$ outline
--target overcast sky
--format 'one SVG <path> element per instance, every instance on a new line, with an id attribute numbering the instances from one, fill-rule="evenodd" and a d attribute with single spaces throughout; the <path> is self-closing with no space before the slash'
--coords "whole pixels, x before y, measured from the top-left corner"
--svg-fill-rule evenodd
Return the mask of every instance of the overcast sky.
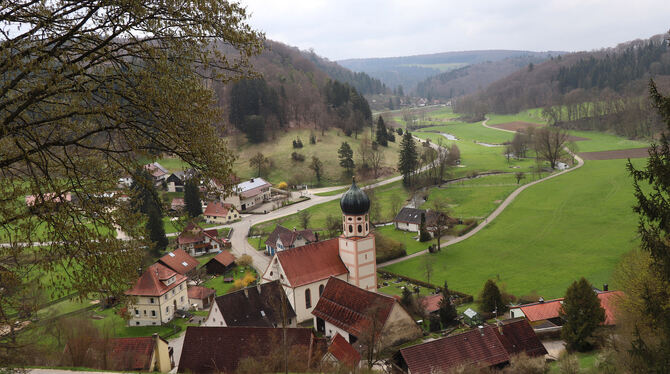
<path id="1" fill-rule="evenodd" d="M 540 51 L 553 50 L 574 51 L 595 49 L 614 46 L 618 43 L 666 32 L 670 27 L 670 0 L 442 0 L 387 0 L 383 1 L 351 0 L 240 0 L 248 9 L 251 14 L 250 24 L 271 39 L 304 49 L 313 48 L 317 54 L 333 60 L 352 58 L 400 56 L 462 50 L 511 49 Z"/>

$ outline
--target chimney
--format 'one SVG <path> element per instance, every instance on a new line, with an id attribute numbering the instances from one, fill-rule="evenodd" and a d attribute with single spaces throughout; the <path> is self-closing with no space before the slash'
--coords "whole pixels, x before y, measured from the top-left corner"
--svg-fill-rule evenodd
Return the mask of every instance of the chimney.
<path id="1" fill-rule="evenodd" d="M 603 284 L 603 291 L 608 291 L 608 284 Z"/>
<path id="2" fill-rule="evenodd" d="M 480 331 L 481 336 L 484 336 L 484 327 L 481 325 L 479 325 L 478 327 L 479 333 Z"/>
<path id="3" fill-rule="evenodd" d="M 244 288 L 243 290 L 246 298 L 250 297 L 248 295 L 248 288 Z"/>
<path id="4" fill-rule="evenodd" d="M 540 297 L 538 301 L 540 302 L 538 303 L 544 303 L 544 298 L 542 297 Z"/>
<path id="5" fill-rule="evenodd" d="M 262 285 L 258 284 L 256 286 L 258 294 L 260 295 L 261 293 L 261 286 Z"/>
<path id="6" fill-rule="evenodd" d="M 496 323 L 498 328 L 498 332 L 499 330 L 500 335 L 504 335 L 503 328 L 503 323 L 501 321 L 497 321 L 497 323 Z"/>
<path id="7" fill-rule="evenodd" d="M 296 232 L 297 231 L 296 227 L 293 227 L 293 231 Z"/>
<path id="8" fill-rule="evenodd" d="M 252 184 L 254 182 L 254 178 L 251 178 L 250 181 Z"/>

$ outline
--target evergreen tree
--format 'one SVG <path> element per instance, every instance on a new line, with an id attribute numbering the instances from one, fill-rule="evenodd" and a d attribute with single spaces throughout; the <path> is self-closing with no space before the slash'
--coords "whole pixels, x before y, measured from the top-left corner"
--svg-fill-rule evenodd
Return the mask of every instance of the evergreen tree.
<path id="1" fill-rule="evenodd" d="M 638 201 L 633 210 L 640 215 L 638 228 L 641 238 L 641 247 L 650 254 L 653 261 L 648 270 L 651 276 L 657 279 L 663 286 L 645 288 L 640 298 L 643 302 L 641 314 L 653 322 L 653 326 L 645 326 L 654 332 L 655 337 L 645 340 L 638 331 L 629 354 L 638 362 L 647 366 L 645 370 L 652 372 L 666 372 L 670 365 L 670 306 L 668 302 L 670 298 L 670 243 L 666 240 L 670 235 L 670 226 L 667 221 L 670 215 L 670 140 L 666 132 L 661 136 L 660 144 L 653 144 L 649 151 L 649 157 L 644 170 L 637 170 L 630 161 L 627 166 L 634 180 L 635 197 Z M 658 92 L 655 83 L 650 81 L 650 97 L 668 129 L 670 129 L 670 97 L 664 97 Z"/>
<path id="2" fill-rule="evenodd" d="M 404 133 L 400 148 L 400 152 L 398 165 L 398 169 L 403 176 L 403 184 L 409 187 L 412 183 L 412 176 L 418 165 L 418 154 L 414 140 L 410 132 L 408 131 Z"/>
<path id="3" fill-rule="evenodd" d="M 419 230 L 419 241 L 421 242 L 425 242 L 431 240 L 431 236 L 428 232 L 426 228 L 426 222 L 425 213 L 421 213 L 421 218 Z"/>
<path id="4" fill-rule="evenodd" d="M 493 280 L 489 279 L 486 283 L 480 295 L 480 299 L 479 301 L 481 310 L 484 312 L 491 313 L 497 312 L 497 315 L 501 315 L 506 309 L 506 307 L 503 302 L 501 293 L 497 285 Z"/>
<path id="5" fill-rule="evenodd" d="M 252 143 L 262 143 L 265 139 L 265 120 L 262 116 L 258 115 L 250 115 L 245 117 L 244 123 L 245 123 L 244 131 L 249 142 Z"/>
<path id="6" fill-rule="evenodd" d="M 430 315 L 429 320 L 429 331 L 432 332 L 436 332 L 441 330 L 440 317 L 436 315 Z"/>
<path id="7" fill-rule="evenodd" d="M 339 162 L 340 166 L 346 170 L 347 174 L 351 174 L 355 168 L 355 164 L 353 158 L 353 151 L 348 143 L 349 142 L 343 142 L 338 150 Z"/>
<path id="8" fill-rule="evenodd" d="M 444 287 L 441 292 L 442 294 L 442 299 L 439 304 L 439 314 L 442 325 L 446 327 L 454 322 L 458 316 L 456 308 L 451 302 L 450 297 L 448 286 L 447 282 L 445 280 Z"/>
<path id="9" fill-rule="evenodd" d="M 185 208 L 188 213 L 190 217 L 197 217 L 203 213 L 202 208 L 200 197 L 200 193 L 199 188 L 197 184 L 194 179 L 190 179 L 186 181 L 184 188 L 184 198 Z"/>
<path id="10" fill-rule="evenodd" d="M 592 286 L 583 276 L 579 281 L 573 282 L 567 291 L 558 315 L 566 321 L 561 330 L 561 337 L 566 343 L 568 350 L 586 351 L 592 348 L 591 342 L 589 341 L 593 333 L 600 324 L 605 321 L 605 312 L 600 303 L 599 299 L 593 290 Z"/>
<path id="11" fill-rule="evenodd" d="M 380 115 L 378 118 L 377 124 L 376 135 L 376 143 L 385 147 L 388 146 L 388 136 L 386 127 L 382 116 Z"/>
<path id="12" fill-rule="evenodd" d="M 131 186 L 131 204 L 134 210 L 144 214 L 148 214 L 150 207 L 155 206 L 159 208 L 159 211 L 162 211 L 159 197 L 154 184 L 153 179 L 146 169 L 140 169 L 135 172 L 133 176 L 133 182 Z"/>
<path id="13" fill-rule="evenodd" d="M 157 207 L 152 205 L 149 209 L 147 216 L 147 222 L 146 227 L 149 234 L 149 238 L 153 245 L 151 253 L 154 257 L 159 257 L 161 253 L 167 246 L 169 242 L 166 236 L 161 213 Z"/>
<path id="14" fill-rule="evenodd" d="M 411 291 L 409 289 L 407 286 L 403 288 L 400 303 L 407 308 L 411 307 L 413 303 L 413 295 Z"/>

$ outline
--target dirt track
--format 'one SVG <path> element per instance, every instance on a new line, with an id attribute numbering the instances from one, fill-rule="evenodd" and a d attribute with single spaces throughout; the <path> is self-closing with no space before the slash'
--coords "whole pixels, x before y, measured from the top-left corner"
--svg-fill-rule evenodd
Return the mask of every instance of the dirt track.
<path id="1" fill-rule="evenodd" d="M 593 152 L 583 152 L 577 154 L 585 160 L 609 160 L 616 159 L 639 158 L 644 158 L 648 157 L 648 148 L 640 148 L 620 150 L 607 151 Z"/>

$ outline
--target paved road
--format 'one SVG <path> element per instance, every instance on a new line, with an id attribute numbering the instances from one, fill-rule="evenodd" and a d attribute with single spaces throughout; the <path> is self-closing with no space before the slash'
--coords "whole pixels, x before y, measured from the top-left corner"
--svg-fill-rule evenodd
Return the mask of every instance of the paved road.
<path id="1" fill-rule="evenodd" d="M 472 230 L 464 235 L 442 243 L 440 247 L 443 248 L 458 243 L 467 239 L 474 235 L 485 227 L 499 215 L 505 208 L 509 206 L 520 193 L 526 189 L 534 185 L 572 171 L 582 167 L 584 163 L 583 159 L 572 153 L 566 148 L 564 149 L 573 156 L 577 160 L 578 164 L 575 166 L 557 173 L 524 185 L 518 188 L 514 191 L 482 222 Z M 400 258 L 388 261 L 378 265 L 379 268 L 398 263 L 428 253 L 428 249 Z M 510 132 L 514 133 L 514 131 L 499 129 L 492 127 L 486 125 L 486 120 L 481 124 L 486 127 L 497 130 Z"/>

